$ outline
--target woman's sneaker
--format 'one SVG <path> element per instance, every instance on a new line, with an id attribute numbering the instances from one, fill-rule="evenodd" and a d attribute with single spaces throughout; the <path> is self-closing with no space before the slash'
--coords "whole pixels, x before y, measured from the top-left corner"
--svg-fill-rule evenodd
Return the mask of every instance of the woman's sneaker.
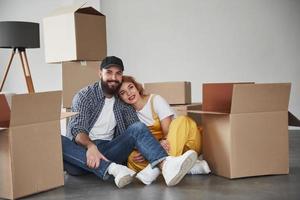
<path id="1" fill-rule="evenodd" d="M 194 165 L 190 170 L 188 173 L 189 174 L 209 174 L 211 171 L 206 161 L 204 160 L 196 160 L 195 164 Z"/>
<path id="2" fill-rule="evenodd" d="M 160 171 L 158 167 L 156 167 L 152 168 L 150 164 L 148 164 L 147 167 L 140 171 L 136 176 L 136 178 L 137 178 L 146 185 L 150 185 L 153 181 L 155 181 L 160 174 Z"/>
<path id="3" fill-rule="evenodd" d="M 179 183 L 182 179 L 189 171 L 194 165 L 197 159 L 197 154 L 194 150 L 189 150 L 182 155 L 177 157 L 168 156 L 165 160 L 162 169 L 162 173 L 166 183 L 169 186 L 173 186 Z"/>

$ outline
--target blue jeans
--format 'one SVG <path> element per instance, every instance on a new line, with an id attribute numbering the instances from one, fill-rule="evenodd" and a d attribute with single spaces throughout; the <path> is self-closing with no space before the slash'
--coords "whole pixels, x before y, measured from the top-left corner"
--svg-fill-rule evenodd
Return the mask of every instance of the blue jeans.
<path id="1" fill-rule="evenodd" d="M 152 167 L 155 166 L 163 160 L 168 155 L 157 140 L 153 136 L 149 130 L 147 126 L 140 122 L 136 122 L 128 127 L 126 131 L 122 134 L 114 139 L 110 141 L 101 140 L 97 140 L 93 141 L 95 143 L 99 150 L 109 161 L 101 160 L 98 168 L 94 169 L 89 168 L 86 164 L 86 150 L 83 146 L 78 145 L 67 137 L 62 136 L 62 143 L 64 166 L 65 170 L 71 174 L 76 175 L 87 173 L 93 173 L 104 180 L 108 178 L 107 170 L 112 161 L 113 162 L 119 164 L 125 164 L 130 153 L 136 148 L 144 157 L 150 163 Z"/>

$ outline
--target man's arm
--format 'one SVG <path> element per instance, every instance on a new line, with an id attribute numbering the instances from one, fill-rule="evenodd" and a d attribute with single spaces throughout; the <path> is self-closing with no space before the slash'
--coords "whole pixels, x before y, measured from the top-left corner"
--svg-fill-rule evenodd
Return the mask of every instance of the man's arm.
<path id="1" fill-rule="evenodd" d="M 79 144 L 87 149 L 86 156 L 87 159 L 86 163 L 89 168 L 94 168 L 94 169 L 99 167 L 101 159 L 108 161 L 108 159 L 100 152 L 95 144 L 90 140 L 89 136 L 85 133 L 78 133 L 75 138 L 75 142 L 78 144 Z"/>

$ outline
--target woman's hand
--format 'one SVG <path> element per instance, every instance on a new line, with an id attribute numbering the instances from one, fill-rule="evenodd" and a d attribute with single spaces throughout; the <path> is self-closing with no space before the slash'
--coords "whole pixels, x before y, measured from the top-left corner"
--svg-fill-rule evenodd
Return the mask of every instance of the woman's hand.
<path id="1" fill-rule="evenodd" d="M 162 146 L 165 150 L 167 152 L 171 151 L 170 150 L 170 146 L 168 140 L 164 139 L 162 140 L 160 140 L 161 147 Z"/>
<path id="2" fill-rule="evenodd" d="M 146 161 L 145 160 L 141 153 L 140 152 L 136 152 L 138 153 L 133 157 L 133 161 L 139 163 Z"/>
<path id="3" fill-rule="evenodd" d="M 101 153 L 100 152 L 97 147 L 97 146 L 93 144 L 94 145 L 90 145 L 87 150 L 86 155 L 87 159 L 87 163 L 86 163 L 89 168 L 95 169 L 99 167 L 100 163 L 100 162 L 102 159 L 108 161 L 108 159 Z"/>

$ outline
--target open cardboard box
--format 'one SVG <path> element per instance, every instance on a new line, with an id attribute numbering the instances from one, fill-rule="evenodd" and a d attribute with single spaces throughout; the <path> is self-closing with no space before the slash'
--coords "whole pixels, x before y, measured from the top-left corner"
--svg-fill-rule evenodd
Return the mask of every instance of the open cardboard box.
<path id="1" fill-rule="evenodd" d="M 105 16 L 95 9 L 91 7 L 82 7 L 85 5 L 80 4 L 66 7 L 61 7 L 43 19 L 45 54 L 46 62 L 51 63 L 80 60 L 97 61 L 102 60 L 107 54 L 106 31 L 106 27 Z"/>
<path id="2" fill-rule="evenodd" d="M 231 83 L 217 84 L 203 84 L 203 104 L 202 111 L 193 111 L 202 114 L 204 130 L 203 137 L 203 149 L 204 159 L 208 161 L 213 173 L 229 178 L 235 178 L 253 176 L 277 174 L 289 174 L 289 168 L 288 128 L 288 108 L 291 83 L 257 84 L 252 83 L 242 84 L 235 84 Z"/>
<path id="3" fill-rule="evenodd" d="M 64 185 L 64 179 L 61 142 L 60 129 L 60 118 L 68 117 L 74 115 L 74 113 L 61 113 L 61 91 L 49 92 L 30 94 L 17 94 L 12 96 L 10 106 L 3 94 L 0 94 L 0 150 L 0 198 L 14 199 L 58 187 Z"/>
<path id="4" fill-rule="evenodd" d="M 83 62 L 77 61 L 75 62 L 63 62 L 62 65 L 62 85 L 63 89 L 62 94 L 63 104 L 63 108 L 71 108 L 72 102 L 74 96 L 78 91 L 84 87 L 96 82 L 100 80 L 98 73 L 98 71 L 100 68 L 101 61 L 85 61 Z"/>

